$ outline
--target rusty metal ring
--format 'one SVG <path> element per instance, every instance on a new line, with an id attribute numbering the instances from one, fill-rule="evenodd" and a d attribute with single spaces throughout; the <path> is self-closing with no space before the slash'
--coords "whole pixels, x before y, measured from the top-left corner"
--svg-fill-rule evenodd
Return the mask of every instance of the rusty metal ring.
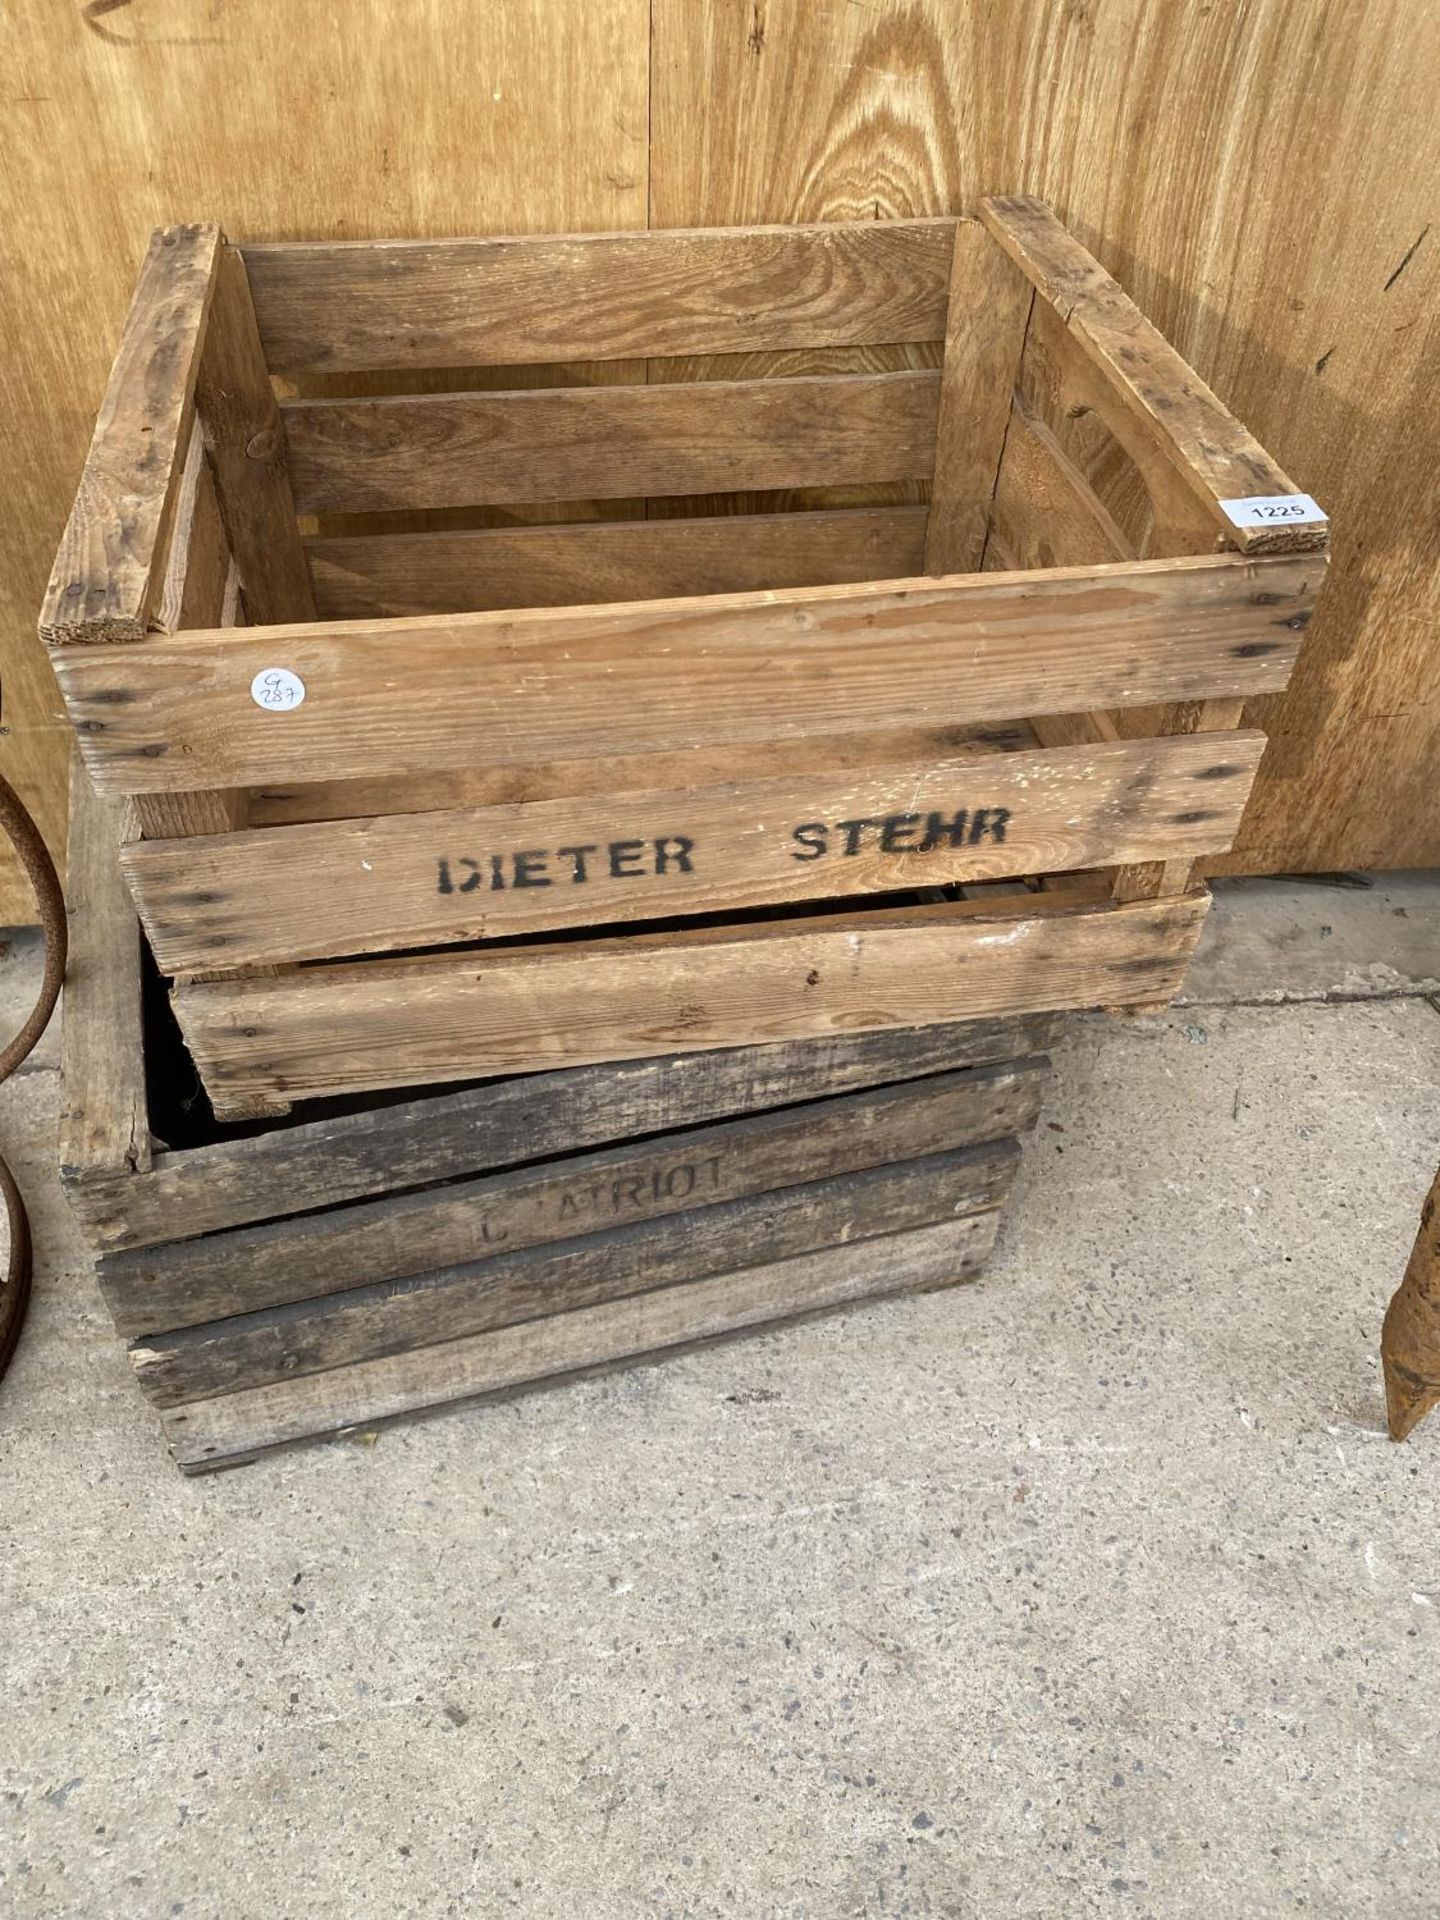
<path id="1" fill-rule="evenodd" d="M 11 785 L 0 776 L 0 823 L 23 864 L 36 898 L 45 948 L 44 973 L 36 1002 L 25 1023 L 0 1054 L 0 1083 L 10 1076 L 34 1048 L 50 1020 L 64 980 L 67 953 L 67 928 L 64 898 L 53 861 L 36 825 Z M 0 1379 L 4 1376 L 17 1346 L 29 1301 L 33 1267 L 32 1240 L 28 1216 L 20 1191 L 8 1164 L 0 1156 L 0 1181 L 9 1227 L 6 1272 L 0 1286 Z"/>

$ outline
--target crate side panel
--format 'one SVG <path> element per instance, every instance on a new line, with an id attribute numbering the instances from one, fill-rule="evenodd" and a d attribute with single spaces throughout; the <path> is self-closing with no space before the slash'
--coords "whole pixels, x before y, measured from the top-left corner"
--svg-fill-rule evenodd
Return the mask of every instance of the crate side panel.
<path id="1" fill-rule="evenodd" d="M 1004 918 L 959 907 L 892 911 L 506 952 L 486 957 L 463 951 L 416 960 L 299 969 L 275 979 L 181 985 L 176 1008 L 216 1109 L 261 1091 L 294 1097 L 432 1080 L 438 1072 L 529 1072 L 546 1068 L 987 1015 L 1143 1003 L 1171 997 L 1178 988 L 1208 903 L 1204 892 L 1174 900 L 1046 911 L 1044 902 Z"/>

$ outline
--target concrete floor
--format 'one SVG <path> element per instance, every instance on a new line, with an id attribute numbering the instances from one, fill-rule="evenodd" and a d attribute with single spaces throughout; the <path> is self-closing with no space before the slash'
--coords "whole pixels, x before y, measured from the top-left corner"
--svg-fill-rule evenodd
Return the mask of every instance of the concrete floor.
<path id="1" fill-rule="evenodd" d="M 1440 1415 L 1403 1449 L 1385 1440 L 1376 1348 L 1384 1302 L 1401 1273 L 1440 1139 L 1440 882 L 1412 876 L 1363 890 L 1242 882 L 1224 892 L 1185 1006 L 1157 1022 L 1074 1021 L 998 1257 L 974 1287 L 871 1308 L 500 1406 L 470 1409 L 193 1482 L 174 1472 L 108 1323 L 52 1175 L 56 1043 L 0 1094 L 0 1134 L 31 1199 L 41 1262 L 25 1345 L 0 1395 L 0 1887 L 16 1920 L 42 1916 L 337 1916 L 806 1916 L 1434 1916 L 1440 1900 Z M 23 940 L 0 973 L 0 1030 L 27 993 L 35 954 Z"/>

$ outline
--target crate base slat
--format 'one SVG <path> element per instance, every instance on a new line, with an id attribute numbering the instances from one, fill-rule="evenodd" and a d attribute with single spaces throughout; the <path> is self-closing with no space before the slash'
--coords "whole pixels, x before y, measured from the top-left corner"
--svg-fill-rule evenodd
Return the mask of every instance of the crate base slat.
<path id="1" fill-rule="evenodd" d="M 844 1032 L 1170 999 L 1180 986 L 1210 902 L 1205 889 L 1126 904 L 1029 893 L 996 905 L 985 899 L 836 915 L 481 954 L 449 950 L 411 960 L 293 969 L 270 979 L 198 982 L 177 987 L 177 1010 L 217 1111 L 236 1110 L 271 1093 L 295 1099 L 431 1080 L 446 1070 L 479 1076 L 811 1038 Z"/>
<path id="2" fill-rule="evenodd" d="M 176 1464 L 189 1473 L 245 1463 L 264 1452 L 308 1439 L 382 1424 L 404 1415 L 572 1379 L 628 1362 L 661 1360 L 694 1345 L 887 1295 L 940 1288 L 975 1277 L 992 1248 L 1000 1214 L 993 1208 L 955 1220 L 689 1283 L 441 1345 L 169 1409 L 161 1422 Z"/>

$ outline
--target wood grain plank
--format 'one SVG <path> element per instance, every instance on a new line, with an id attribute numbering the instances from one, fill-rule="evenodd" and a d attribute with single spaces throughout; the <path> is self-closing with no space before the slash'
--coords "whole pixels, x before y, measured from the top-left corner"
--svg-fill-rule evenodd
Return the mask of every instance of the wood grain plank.
<path id="1" fill-rule="evenodd" d="M 796 1185 L 1007 1137 L 1033 1126 L 1049 1064 L 1042 1057 L 1010 1064 L 942 1073 L 901 1084 L 825 1099 L 529 1167 L 149 1249 L 109 1255 L 100 1264 L 101 1287 L 118 1332 L 128 1337 L 145 1336 L 433 1271 Z"/>
<path id="2" fill-rule="evenodd" d="M 759 227 L 734 231 L 681 231 L 427 241 L 252 245 L 244 249 L 268 358 L 278 371 L 521 364 L 550 360 L 595 360 L 938 339 L 943 331 L 953 220 Z"/>
<path id="3" fill-rule="evenodd" d="M 171 975 L 255 966 L 554 930 L 783 905 L 1155 859 L 1192 859 L 1231 844 L 1266 741 L 1254 732 L 1199 740 L 1142 740 L 1061 750 L 925 760 L 697 787 L 275 828 L 205 839 L 137 843 L 122 850 L 125 874 L 160 965 Z"/>
<path id="4" fill-rule="evenodd" d="M 217 261 L 213 304 L 198 368 L 197 401 L 229 547 L 239 573 L 248 621 L 255 625 L 314 618 L 315 606 L 295 518 L 284 431 L 258 333 L 244 264 L 237 249 L 223 245 Z"/>
<path id="5" fill-rule="evenodd" d="M 376 399 L 285 402 L 283 409 L 296 503 L 302 513 L 373 511 L 673 494 L 926 477 L 933 467 L 939 375 L 923 372 L 793 379 L 440 394 Z"/>
<path id="6" fill-rule="evenodd" d="M 211 466 L 198 422 L 192 418 L 185 459 L 167 537 L 168 550 L 156 621 L 166 632 L 228 624 L 232 606 L 233 565 Z M 232 790 L 137 795 L 123 816 L 128 838 L 137 832 L 160 840 L 179 835 L 219 834 L 244 827 L 249 813 L 244 792 Z"/>
<path id="7" fill-rule="evenodd" d="M 1001 719 L 1046 708 L 1065 711 L 1272 691 L 1286 682 L 1323 572 L 1323 556 L 1216 556 L 1104 568 L 958 578 L 934 584 L 868 583 L 602 608 L 561 609 L 180 636 L 117 648 L 56 647 L 54 660 L 91 774 L 101 791 L 155 792 L 400 773 L 485 761 L 492 765 L 841 733 L 878 727 Z M 305 703 L 284 714 L 261 711 L 249 694 L 255 673 L 283 663 L 306 684 Z"/>
<path id="8" fill-rule="evenodd" d="M 175 226 L 155 231 L 144 258 L 73 505 L 61 541 L 40 614 L 40 637 L 51 643 L 139 638 L 146 632 L 162 591 L 169 525 L 179 487 L 193 413 L 195 381 L 213 290 L 221 233 L 214 226 Z"/>
<path id="9" fill-rule="evenodd" d="M 334 620 L 652 599 L 902 577 L 923 572 L 925 509 L 899 507 L 548 526 L 310 540 L 306 549 L 320 618 Z"/>
<path id="10" fill-rule="evenodd" d="M 1070 336 L 1129 412 L 1142 424 L 1155 451 L 1170 464 L 1204 507 L 1227 544 L 1245 552 L 1290 552 L 1323 547 L 1329 535 L 1324 525 L 1237 528 L 1219 505 L 1224 500 L 1292 494 L 1300 491 L 1257 440 L 1243 427 L 1108 274 L 1038 198 L 1022 195 L 985 199 L 980 206 L 981 218 L 1039 293 L 1057 311 Z"/>
<path id="11" fill-rule="evenodd" d="M 454 1267 L 161 1334 L 133 1346 L 129 1355 L 141 1389 L 160 1406 L 173 1406 L 440 1344 L 818 1250 L 856 1243 L 996 1207 L 1009 1190 L 1020 1151 L 1012 1140 L 1002 1140 L 706 1205 L 678 1214 Z"/>
<path id="12" fill-rule="evenodd" d="M 1010 414 L 1010 402 L 1024 346 L 1033 292 L 1008 267 L 1003 253 L 983 227 L 968 220 L 957 225 L 948 309 L 936 451 L 926 543 L 926 571 L 936 575 L 980 570 L 994 492 Z"/>
<path id="13" fill-rule="evenodd" d="M 298 969 L 277 979 L 211 982 L 177 987 L 177 1012 L 217 1111 L 261 1093 L 297 1098 L 456 1076 L 535 1071 L 568 1065 L 994 1014 L 1115 1005 L 1170 996 L 1177 989 L 1209 901 L 1204 892 L 1158 902 L 1046 909 L 1044 902 L 1009 916 L 957 906 L 888 910 L 492 953 L 452 952 L 416 959 Z"/>
<path id="14" fill-rule="evenodd" d="M 151 1154 L 141 1021 L 141 973 L 139 928 L 117 864 L 120 807 L 95 795 L 77 753 L 72 758 L 70 855 L 67 885 L 68 957 L 61 1011 L 62 1076 L 58 1151 L 61 1182 L 77 1201 L 79 1185 L 91 1179 L 134 1176 L 151 1166 Z"/>
<path id="15" fill-rule="evenodd" d="M 1001 569 L 1109 564 L 1136 558 L 1133 547 L 1051 430 L 1016 392 L 1012 397 L 1011 414 L 992 503 L 984 565 Z M 1115 741 L 1120 735 L 1108 712 L 1099 711 L 1032 717 L 1031 724 L 1041 744 L 1049 748 Z M 1027 336 L 1026 361 L 1031 359 L 1032 339 Z"/>
<path id="16" fill-rule="evenodd" d="M 867 764 L 1007 753 L 1033 745 L 1035 737 L 1028 722 L 876 729 L 867 733 L 805 736 L 776 745 L 766 742 L 731 743 L 723 747 L 594 757 L 521 766 L 480 766 L 390 776 L 269 785 L 251 791 L 250 825 L 261 827 L 325 820 L 350 820 L 386 814 L 443 811 L 458 804 L 485 807 L 564 797 L 608 796 L 657 783 L 666 787 L 700 786 L 730 779 L 767 778 L 780 766 L 794 773 L 864 768 Z"/>
<path id="17" fill-rule="evenodd" d="M 163 584 L 153 621 L 160 631 L 173 632 L 188 627 L 221 625 L 232 562 L 211 471 L 198 424 L 193 423 L 169 533 Z"/>
<path id="18" fill-rule="evenodd" d="M 1033 310 L 1019 386 L 1027 409 L 1047 430 L 1120 531 L 1136 557 L 1152 558 L 1229 549 L 1229 544 L 1216 529 L 1212 513 L 1170 462 L 1158 455 L 1147 417 L 1128 405 L 1097 367 L 1078 349 L 1059 312 L 1039 298 Z"/>
<path id="19" fill-rule="evenodd" d="M 607 796 L 652 785 L 687 787 L 752 777 L 767 778 L 781 766 L 793 773 L 863 767 L 875 763 L 1008 753 L 1035 744 L 1028 721 L 873 729 L 864 733 L 804 736 L 777 744 L 762 741 L 669 752 L 608 755 L 519 766 L 476 766 L 366 778 L 269 785 L 252 790 L 250 824 L 259 827 L 312 821 L 366 818 L 379 813 L 441 812 L 456 805 L 485 807 L 564 797 Z"/>
<path id="20" fill-rule="evenodd" d="M 1111 564 L 1136 559 L 1135 549 L 1044 421 L 1034 414 L 1019 393 L 1012 396 L 1010 429 L 999 471 L 993 504 L 993 524 L 1013 561 L 1025 568 L 1067 567 Z"/>
<path id="21" fill-rule="evenodd" d="M 1056 1041 L 1057 1022 L 1045 1015 L 1013 1019 L 978 1018 L 918 1029 L 832 1035 L 810 1040 L 552 1072 L 539 1078 L 436 1091 L 392 1105 L 337 1113 L 206 1146 L 158 1152 L 149 1172 L 88 1179 L 72 1188 L 72 1203 L 93 1249 L 102 1253 L 187 1240 L 239 1226 L 418 1188 L 586 1149 L 895 1082 L 1042 1053 Z"/>
<path id="22" fill-rule="evenodd" d="M 806 1254 L 434 1346 L 174 1408 L 162 1422 L 176 1463 L 192 1472 L 241 1461 L 266 1448 L 644 1355 L 867 1298 L 957 1283 L 977 1272 L 993 1246 L 998 1209 L 903 1233 Z"/>

